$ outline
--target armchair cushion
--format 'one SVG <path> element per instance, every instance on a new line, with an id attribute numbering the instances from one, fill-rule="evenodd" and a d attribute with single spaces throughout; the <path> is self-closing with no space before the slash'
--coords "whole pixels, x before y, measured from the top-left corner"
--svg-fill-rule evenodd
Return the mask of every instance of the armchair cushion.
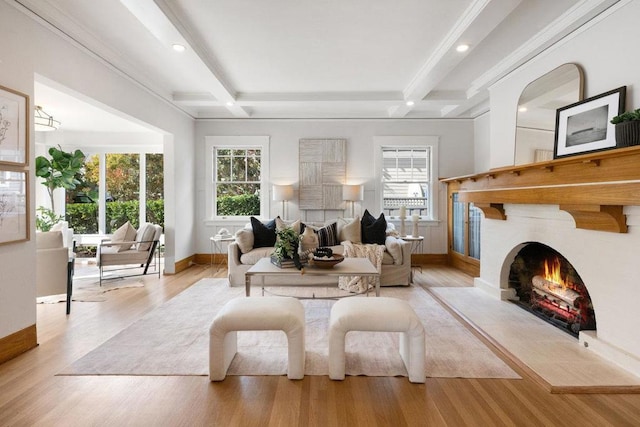
<path id="1" fill-rule="evenodd" d="M 153 240 L 155 240 L 156 228 L 154 224 L 148 223 L 143 223 L 140 227 L 136 233 L 129 240 L 135 239 L 137 243 L 137 251 L 148 251 L 152 244 Z"/>
<path id="2" fill-rule="evenodd" d="M 120 252 L 128 250 L 132 246 L 130 242 L 133 241 L 136 236 L 136 231 L 134 227 L 133 227 L 128 220 L 127 222 L 117 229 L 113 234 L 111 238 L 111 243 L 128 242 L 121 245 L 114 245 L 113 247 L 117 248 L 117 251 Z"/>

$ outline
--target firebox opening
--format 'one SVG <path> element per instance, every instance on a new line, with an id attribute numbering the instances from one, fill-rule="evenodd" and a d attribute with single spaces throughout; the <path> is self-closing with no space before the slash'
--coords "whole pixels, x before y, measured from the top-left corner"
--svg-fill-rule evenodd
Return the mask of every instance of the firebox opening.
<path id="1" fill-rule="evenodd" d="M 582 280 L 569 261 L 551 247 L 535 242 L 529 242 L 519 251 L 510 267 L 509 282 L 509 287 L 515 289 L 518 300 L 513 300 L 516 304 L 548 322 L 576 337 L 581 330 L 596 330 L 596 324 L 595 315 L 589 294 Z"/>

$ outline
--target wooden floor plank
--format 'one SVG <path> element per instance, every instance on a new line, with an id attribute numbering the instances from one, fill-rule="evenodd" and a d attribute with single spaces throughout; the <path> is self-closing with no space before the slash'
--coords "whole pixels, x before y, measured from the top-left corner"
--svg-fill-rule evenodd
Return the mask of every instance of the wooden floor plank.
<path id="1" fill-rule="evenodd" d="M 348 377 L 343 381 L 332 381 L 326 376 L 308 376 L 299 381 L 290 381 L 284 376 L 229 376 L 222 382 L 212 383 L 204 376 L 181 377 L 177 376 L 56 376 L 58 372 L 146 314 L 202 278 L 212 276 L 212 271 L 206 266 L 195 265 L 176 276 L 144 277 L 144 288 L 123 289 L 109 293 L 105 302 L 73 302 L 71 316 L 64 315 L 64 304 L 38 305 L 38 347 L 0 366 L 0 425 L 32 426 L 143 425 L 193 425 L 254 426 L 283 425 L 328 426 L 341 425 L 448 426 L 471 425 L 640 425 L 640 395 L 559 395 L 550 393 L 525 374 L 522 380 L 428 378 L 425 384 L 412 384 L 404 377 Z M 423 266 L 422 272 L 414 268 L 415 280 L 423 286 L 472 286 L 472 278 L 447 266 Z M 213 276 L 226 278 L 226 270 L 219 270 Z"/>

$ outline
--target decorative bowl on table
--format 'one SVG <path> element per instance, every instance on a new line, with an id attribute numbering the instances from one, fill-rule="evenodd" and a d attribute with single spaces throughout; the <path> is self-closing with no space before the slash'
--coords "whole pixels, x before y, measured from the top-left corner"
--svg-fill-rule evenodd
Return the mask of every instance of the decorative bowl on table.
<path id="1" fill-rule="evenodd" d="M 309 258 L 309 265 L 320 268 L 329 269 L 336 265 L 344 260 L 344 256 L 339 254 L 334 254 L 328 257 L 325 256 L 321 257 L 313 256 Z"/>

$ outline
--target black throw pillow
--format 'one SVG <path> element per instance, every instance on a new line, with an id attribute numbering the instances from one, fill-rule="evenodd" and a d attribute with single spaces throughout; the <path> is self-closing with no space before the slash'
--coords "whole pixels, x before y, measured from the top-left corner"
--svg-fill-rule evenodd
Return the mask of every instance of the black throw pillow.
<path id="1" fill-rule="evenodd" d="M 361 225 L 362 243 L 370 243 L 382 245 L 385 245 L 387 223 L 383 212 L 377 219 L 370 214 L 366 209 L 361 220 Z"/>
<path id="2" fill-rule="evenodd" d="M 253 232 L 254 236 L 254 248 L 263 247 L 274 247 L 276 240 L 276 223 L 275 219 L 271 220 L 267 224 L 263 224 L 260 220 L 254 217 L 250 217 Z"/>

